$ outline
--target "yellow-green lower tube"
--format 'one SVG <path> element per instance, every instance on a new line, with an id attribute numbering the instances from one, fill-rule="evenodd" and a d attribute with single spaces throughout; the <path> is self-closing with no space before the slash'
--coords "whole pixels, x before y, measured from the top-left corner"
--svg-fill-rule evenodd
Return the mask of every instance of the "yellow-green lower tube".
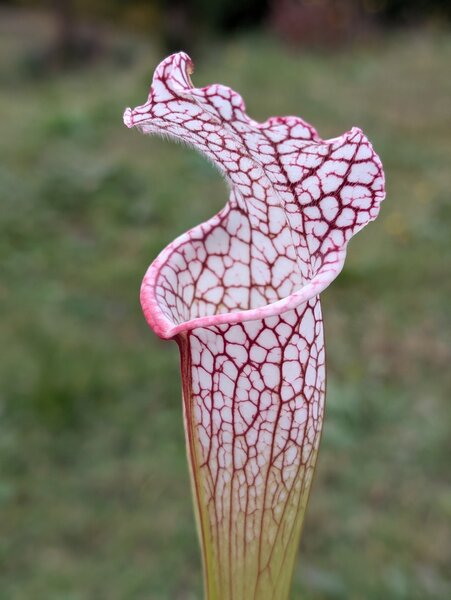
<path id="1" fill-rule="evenodd" d="M 206 600 L 288 600 L 293 571 L 320 439 L 324 399 L 324 350 L 319 302 L 313 301 L 275 319 L 193 330 L 178 337 L 181 357 L 185 423 L 188 453 L 202 553 Z M 263 341 L 259 330 L 274 329 L 280 321 L 291 323 L 292 333 L 282 341 L 268 335 L 275 346 L 263 355 L 257 351 Z M 311 323 L 311 314 L 319 325 L 315 337 L 303 331 L 303 326 Z M 305 361 L 296 363 L 292 359 L 296 350 Z"/>

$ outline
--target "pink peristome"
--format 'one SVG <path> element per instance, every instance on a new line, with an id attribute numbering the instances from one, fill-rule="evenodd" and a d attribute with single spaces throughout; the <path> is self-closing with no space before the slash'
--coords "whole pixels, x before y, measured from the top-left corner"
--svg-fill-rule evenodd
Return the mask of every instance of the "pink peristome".
<path id="1" fill-rule="evenodd" d="M 224 209 L 208 221 L 183 234 L 162 251 L 145 274 L 140 299 L 149 325 L 161 338 L 175 338 L 181 350 L 186 435 L 203 551 L 208 598 L 287 598 L 294 559 L 317 452 L 323 416 L 325 371 L 323 333 L 319 295 L 342 270 L 349 239 L 377 215 L 385 194 L 382 164 L 364 134 L 357 127 L 337 138 L 323 141 L 312 127 L 297 117 L 274 117 L 261 124 L 247 117 L 241 96 L 220 84 L 194 89 L 190 80 L 193 64 L 185 53 L 169 56 L 157 67 L 147 103 L 123 114 L 127 127 L 136 126 L 145 133 L 165 134 L 193 145 L 217 165 L 230 184 L 230 198 Z"/>

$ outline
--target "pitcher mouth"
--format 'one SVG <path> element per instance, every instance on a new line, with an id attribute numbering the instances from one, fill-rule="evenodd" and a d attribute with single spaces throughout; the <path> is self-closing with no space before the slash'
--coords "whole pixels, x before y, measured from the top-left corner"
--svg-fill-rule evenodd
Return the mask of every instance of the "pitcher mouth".
<path id="1" fill-rule="evenodd" d="M 344 265 L 346 254 L 346 246 L 335 251 L 333 259 L 325 264 L 311 280 L 306 282 L 291 293 L 275 301 L 254 308 L 234 309 L 230 311 L 198 316 L 177 322 L 169 316 L 159 291 L 159 280 L 162 270 L 169 262 L 174 253 L 182 246 L 191 242 L 193 236 L 205 232 L 208 227 L 213 228 L 217 222 L 217 216 L 181 235 L 166 247 L 150 265 L 143 279 L 140 292 L 140 301 L 147 323 L 158 336 L 163 339 L 169 339 L 194 329 L 226 324 L 232 324 L 269 318 L 294 309 L 319 295 L 340 273 Z"/>

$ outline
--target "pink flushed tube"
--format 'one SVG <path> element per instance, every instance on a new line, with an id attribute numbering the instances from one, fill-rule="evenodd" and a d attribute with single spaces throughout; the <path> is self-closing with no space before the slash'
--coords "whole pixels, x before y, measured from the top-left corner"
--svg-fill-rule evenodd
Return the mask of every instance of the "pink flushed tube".
<path id="1" fill-rule="evenodd" d="M 341 271 L 349 239 L 377 216 L 384 193 L 384 178 L 381 163 L 368 140 L 357 127 L 337 138 L 323 141 L 312 127 L 297 117 L 277 117 L 260 124 L 247 116 L 242 98 L 229 88 L 214 84 L 198 90 L 189 80 L 194 66 L 187 55 L 179 52 L 157 66 L 147 103 L 123 114 L 127 126 L 180 139 L 197 148 L 218 166 L 230 184 L 230 198 L 222 212 L 182 235 L 161 252 L 146 273 L 141 290 L 141 302 L 149 326 L 162 338 L 175 339 L 180 347 L 186 439 L 203 558 L 206 595 L 209 600 L 287 600 L 302 524 L 318 450 L 324 412 L 325 368 L 323 329 L 319 295 Z"/>

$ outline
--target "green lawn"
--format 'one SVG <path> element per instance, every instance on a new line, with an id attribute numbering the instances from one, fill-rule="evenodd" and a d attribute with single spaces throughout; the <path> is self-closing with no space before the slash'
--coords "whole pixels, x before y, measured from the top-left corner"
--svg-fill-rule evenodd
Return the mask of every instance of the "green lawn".
<path id="1" fill-rule="evenodd" d="M 90 67 L 62 75 L 32 77 L 31 52 L 42 42 L 38 29 L 2 26 L 0 65 L 2 132 L 0 139 L 1 232 L 0 327 L 0 600 L 200 600 L 201 572 L 185 457 L 176 344 L 159 341 L 146 326 L 138 300 L 139 285 L 148 265 L 162 247 L 180 233 L 215 213 L 226 201 L 225 184 L 209 164 L 190 149 L 128 131 L 122 124 L 123 107 L 143 103 L 154 67 L 162 56 L 142 41 L 122 40 L 113 54 Z M 451 35 L 420 33 L 387 37 L 370 45 L 333 53 L 289 52 L 268 39 L 250 36 L 217 46 L 196 58 L 195 84 L 202 85 L 218 80 L 242 92 L 250 114 L 261 121 L 272 114 L 298 114 L 315 125 L 324 137 L 336 136 L 356 124 L 364 129 L 384 162 L 389 192 L 380 217 L 352 242 L 344 272 L 322 297 L 328 347 L 328 405 L 321 451 L 294 581 L 293 600 L 418 600 L 451 598 L 451 397 L 451 280 L 449 270 L 451 247 Z"/>

